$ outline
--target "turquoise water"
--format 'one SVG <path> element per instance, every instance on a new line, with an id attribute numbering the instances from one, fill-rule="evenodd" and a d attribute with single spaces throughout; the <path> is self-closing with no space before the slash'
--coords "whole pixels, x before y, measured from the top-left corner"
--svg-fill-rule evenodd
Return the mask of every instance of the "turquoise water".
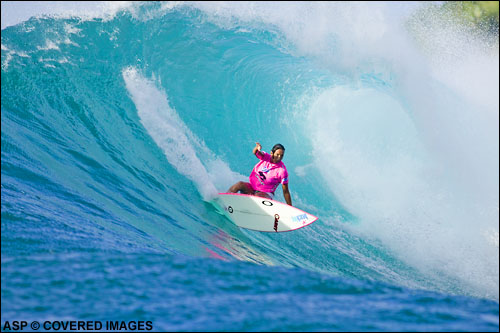
<path id="1" fill-rule="evenodd" d="M 308 331 L 498 331 L 498 77 L 490 67 L 499 59 L 480 49 L 471 63 L 467 56 L 460 58 L 463 72 L 454 71 L 438 61 L 448 54 L 422 54 L 382 5 L 365 9 L 356 4 L 241 5 L 144 3 L 98 17 L 71 16 L 34 18 L 2 30 L 2 193 L 2 329 L 6 321 L 66 321 L 85 320 L 152 321 L 153 330 Z M 285 145 L 293 204 L 319 217 L 319 221 L 294 233 L 269 234 L 240 229 L 215 211 L 209 200 L 218 192 L 247 177 L 256 161 L 250 153 L 257 140 L 267 152 L 277 141 Z M 476 82 L 489 83 L 476 91 Z M 495 94 L 481 95 L 491 87 Z"/>

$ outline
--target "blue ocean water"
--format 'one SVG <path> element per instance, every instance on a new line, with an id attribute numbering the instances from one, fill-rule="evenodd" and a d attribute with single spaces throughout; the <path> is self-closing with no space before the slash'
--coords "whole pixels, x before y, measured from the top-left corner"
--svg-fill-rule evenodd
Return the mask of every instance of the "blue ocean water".
<path id="1" fill-rule="evenodd" d="M 389 4 L 331 3 L 182 3 L 134 3 L 111 14 L 39 16 L 2 29 L 1 74 L 2 168 L 1 189 L 1 306 L 2 330 L 6 321 L 151 321 L 154 331 L 499 331 L 498 172 L 498 50 L 486 49 L 448 27 L 429 34 L 430 22 L 410 28 L 395 17 Z M 240 229 L 216 212 L 210 201 L 216 193 L 247 177 L 256 161 L 250 152 L 258 140 L 267 152 L 277 141 L 285 145 L 293 204 L 319 217 L 316 223 L 292 233 L 269 234 Z"/>

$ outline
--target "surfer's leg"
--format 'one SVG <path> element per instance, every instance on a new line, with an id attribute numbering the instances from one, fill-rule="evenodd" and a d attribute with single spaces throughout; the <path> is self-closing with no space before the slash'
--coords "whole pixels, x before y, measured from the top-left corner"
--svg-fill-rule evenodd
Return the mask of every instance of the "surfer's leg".
<path id="1" fill-rule="evenodd" d="M 273 198 L 269 193 L 259 191 L 255 191 L 255 194 L 253 195 L 257 196 L 270 199 L 274 199 Z"/>
<path id="2" fill-rule="evenodd" d="M 254 194 L 255 191 L 253 189 L 250 184 L 246 182 L 240 181 L 229 188 L 228 193 L 235 193 L 240 192 L 244 194 Z"/>

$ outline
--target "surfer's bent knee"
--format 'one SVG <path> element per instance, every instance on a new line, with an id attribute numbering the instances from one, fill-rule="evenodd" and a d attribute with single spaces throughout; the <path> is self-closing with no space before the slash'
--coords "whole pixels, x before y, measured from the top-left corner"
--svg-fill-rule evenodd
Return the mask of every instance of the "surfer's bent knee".
<path id="1" fill-rule="evenodd" d="M 228 192 L 232 193 L 236 193 L 240 192 L 244 194 L 254 194 L 255 191 L 253 189 L 249 183 L 241 181 L 239 181 L 231 187 L 228 191 Z"/>
<path id="2" fill-rule="evenodd" d="M 273 199 L 273 195 L 269 193 L 265 192 L 257 191 L 255 191 L 254 195 L 257 196 L 267 198 L 269 199 Z"/>

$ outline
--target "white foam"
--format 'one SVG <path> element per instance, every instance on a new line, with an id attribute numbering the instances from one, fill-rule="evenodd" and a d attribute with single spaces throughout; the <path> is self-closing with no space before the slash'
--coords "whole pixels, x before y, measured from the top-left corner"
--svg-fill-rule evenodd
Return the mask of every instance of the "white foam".
<path id="1" fill-rule="evenodd" d="M 219 192 L 225 192 L 228 187 L 243 177 L 231 170 L 227 164 L 215 156 L 187 127 L 174 109 L 170 107 L 166 93 L 158 87 L 156 81 L 144 78 L 133 66 L 123 70 L 123 76 L 128 91 L 136 106 L 141 122 L 156 143 L 163 151 L 169 162 L 178 172 L 194 182 L 203 198 L 208 201 L 214 197 Z"/>
<path id="2" fill-rule="evenodd" d="M 435 156 L 443 147 L 428 149 L 426 131 L 419 130 L 403 106 L 396 100 L 383 92 L 368 88 L 336 87 L 321 93 L 309 109 L 309 124 L 316 167 L 333 193 L 350 212 L 363 222 L 357 228 L 367 236 L 379 238 L 402 259 L 430 275 L 438 278 L 444 274 L 463 281 L 463 289 L 480 297 L 498 298 L 498 239 L 498 199 L 498 193 L 494 190 L 498 183 L 498 176 L 491 172 L 495 170 L 495 165 L 477 166 L 475 170 L 467 165 L 452 165 L 447 157 Z M 488 136 L 459 138 L 468 145 L 460 147 L 459 153 L 479 156 L 481 164 L 495 157 L 477 155 L 472 144 L 492 144 L 482 140 Z M 443 127 L 437 138 L 457 143 L 452 131 L 460 125 Z M 457 179 L 458 174 L 463 174 L 465 179 Z"/>
<path id="3" fill-rule="evenodd" d="M 174 109 L 170 108 L 167 95 L 157 87 L 154 81 L 146 79 L 132 66 L 123 70 L 123 77 L 125 81 L 127 89 L 136 105 L 138 114 L 143 125 L 159 147 L 162 149 L 170 164 L 181 174 L 185 176 L 194 182 L 204 199 L 209 200 L 215 196 L 218 192 L 213 182 L 217 180 L 214 174 L 210 174 L 197 155 L 195 147 L 200 145 L 196 138 L 186 126 Z M 223 162 L 218 162 L 219 169 L 223 165 L 226 175 L 230 172 L 229 167 L 225 166 Z M 210 160 L 210 164 L 217 163 Z"/>
<path id="4" fill-rule="evenodd" d="M 130 1 L 21 1 L 1 1 L 1 29 L 20 23 L 27 20 L 32 17 L 38 17 L 44 15 L 50 15 L 66 17 L 76 16 L 89 19 L 100 17 L 100 18 L 113 17 L 119 11 L 125 8 L 131 8 L 134 4 Z"/>

